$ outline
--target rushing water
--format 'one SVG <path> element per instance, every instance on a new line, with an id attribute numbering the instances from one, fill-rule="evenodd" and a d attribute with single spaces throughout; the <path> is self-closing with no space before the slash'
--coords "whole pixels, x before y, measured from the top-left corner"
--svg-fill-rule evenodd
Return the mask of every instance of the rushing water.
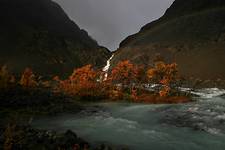
<path id="1" fill-rule="evenodd" d="M 104 72 L 104 76 L 103 80 L 107 80 L 108 76 L 108 72 L 111 65 L 111 60 L 113 59 L 114 55 L 114 53 L 107 61 L 105 68 L 104 66 L 102 70 Z"/>
<path id="2" fill-rule="evenodd" d="M 169 105 L 151 105 L 141 104 L 119 103 L 109 103 L 89 104 L 87 109 L 78 114 L 66 114 L 57 116 L 38 119 L 33 122 L 33 126 L 45 129 L 51 129 L 59 131 L 64 131 L 71 128 L 74 131 L 80 136 L 94 144 L 99 143 L 109 143 L 113 145 L 126 146 L 133 150 L 211 150 L 225 150 L 225 97 L 223 95 L 225 91 L 217 89 L 204 89 L 197 91 L 191 91 L 202 97 L 196 97 L 196 102 L 187 104 Z"/>

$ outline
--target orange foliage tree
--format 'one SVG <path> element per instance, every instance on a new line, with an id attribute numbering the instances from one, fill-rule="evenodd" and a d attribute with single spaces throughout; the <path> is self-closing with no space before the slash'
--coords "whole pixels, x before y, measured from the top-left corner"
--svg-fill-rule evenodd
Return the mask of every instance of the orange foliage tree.
<path id="1" fill-rule="evenodd" d="M 88 90 L 90 90 L 94 88 L 95 88 L 97 73 L 93 70 L 91 65 L 88 65 L 81 68 L 77 68 L 79 69 L 74 70 L 73 74 L 69 77 L 69 79 L 71 83 L 71 85 L 74 90 L 74 92 L 78 92 L 78 93 L 83 91 L 88 92 Z"/>
<path id="2" fill-rule="evenodd" d="M 114 87 L 112 93 L 117 93 L 113 95 L 116 97 L 122 97 L 120 96 L 124 95 L 125 89 L 126 89 L 130 90 L 128 91 L 131 95 L 132 98 L 136 98 L 137 92 L 137 91 L 135 88 L 136 85 L 140 83 L 144 71 L 143 67 L 140 67 L 131 63 L 129 60 L 125 60 L 120 62 L 113 68 L 109 77 L 108 80 L 110 80 L 112 87 Z M 120 84 L 121 86 L 119 87 L 115 84 Z"/>
<path id="3" fill-rule="evenodd" d="M 122 86 L 128 86 L 132 84 L 133 83 L 137 83 L 138 81 L 139 72 L 139 68 L 135 65 L 130 62 L 129 60 L 125 60 L 120 62 L 112 69 L 111 74 L 109 78 L 113 83 L 122 84 Z"/>
<path id="4" fill-rule="evenodd" d="M 8 71 L 7 66 L 3 66 L 2 68 L 1 66 L 0 73 L 0 87 L 2 88 L 6 88 L 7 87 L 10 76 Z"/>
<path id="5" fill-rule="evenodd" d="M 64 91 L 66 93 L 71 95 L 88 96 L 88 95 L 93 96 L 97 96 L 101 92 L 100 88 L 100 84 L 97 80 L 99 76 L 99 73 L 93 69 L 91 65 L 87 65 L 85 66 L 74 70 L 72 74 L 67 80 L 61 81 L 59 79 L 55 80 L 60 82 L 60 89 Z"/>
<path id="6" fill-rule="evenodd" d="M 28 88 L 29 87 L 36 87 L 37 85 L 37 81 L 35 80 L 35 76 L 32 70 L 33 69 L 27 68 L 26 68 L 23 73 L 21 77 L 20 82 L 19 82 L 21 86 Z"/>
<path id="7" fill-rule="evenodd" d="M 5 65 L 1 67 L 0 70 L 0 88 L 6 88 L 13 84 L 15 84 L 15 77 L 11 74 L 10 74 L 6 65 Z"/>
<path id="8" fill-rule="evenodd" d="M 170 64 L 166 64 L 162 61 L 158 61 L 160 62 L 156 62 L 154 68 L 152 68 L 147 71 L 147 77 L 152 81 L 157 84 L 161 84 L 163 87 L 159 92 L 160 96 L 165 97 L 163 96 L 168 96 L 171 92 L 171 91 L 174 87 L 179 79 L 177 64 L 175 63 Z"/>

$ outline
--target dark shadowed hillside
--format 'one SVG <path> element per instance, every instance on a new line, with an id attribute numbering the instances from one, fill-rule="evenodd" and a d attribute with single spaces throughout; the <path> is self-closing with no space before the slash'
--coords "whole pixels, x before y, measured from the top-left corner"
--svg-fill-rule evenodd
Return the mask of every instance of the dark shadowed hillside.
<path id="1" fill-rule="evenodd" d="M 14 71 L 19 72 L 26 67 L 31 67 L 36 72 L 49 75 L 54 74 L 64 75 L 67 73 L 71 72 L 74 67 L 79 67 L 86 64 L 92 64 L 98 67 L 103 66 L 110 55 L 110 52 L 105 48 L 98 45 L 96 41 L 91 38 L 86 31 L 82 30 L 72 21 L 67 16 L 59 5 L 49 0 L 0 0 L 0 17 L 1 21 L 0 28 L 0 64 L 7 64 Z"/>
<path id="2" fill-rule="evenodd" d="M 225 79 L 225 5 L 225 1 L 221 0 L 175 0 L 171 7 L 167 10 L 164 16 L 153 22 L 148 24 L 141 29 L 139 33 L 130 36 L 120 43 L 120 47 L 117 51 L 113 61 L 114 64 L 120 60 L 129 59 L 136 63 L 150 65 L 151 65 L 156 54 L 160 54 L 169 62 L 177 62 L 180 70 L 183 76 L 204 79 Z"/>

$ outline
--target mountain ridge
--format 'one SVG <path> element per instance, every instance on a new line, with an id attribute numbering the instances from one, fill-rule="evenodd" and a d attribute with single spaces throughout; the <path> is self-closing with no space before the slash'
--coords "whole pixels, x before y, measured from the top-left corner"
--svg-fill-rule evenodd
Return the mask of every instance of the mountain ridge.
<path id="1" fill-rule="evenodd" d="M 0 25 L 0 56 L 1 54 L 0 63 L 8 65 L 14 72 L 19 72 L 26 67 L 31 67 L 35 72 L 50 75 L 60 75 L 69 74 L 75 67 L 79 67 L 88 64 L 92 64 L 96 67 L 102 67 L 111 54 L 107 48 L 98 45 L 96 41 L 91 38 L 85 30 L 79 28 L 79 26 L 72 21 L 58 4 L 50 0 L 41 0 L 37 1 L 23 0 L 0 0 L 0 14 L 2 22 Z"/>
<path id="2" fill-rule="evenodd" d="M 224 48 L 225 44 L 225 1 L 217 0 L 202 0 L 196 1 L 192 0 L 188 1 L 180 0 L 175 0 L 173 4 L 167 10 L 163 16 L 157 20 L 150 23 L 141 28 L 139 32 L 130 36 L 120 43 L 120 47 L 116 52 L 113 62 L 115 65 L 119 60 L 129 59 L 135 63 L 149 65 L 151 66 L 155 55 L 160 54 L 165 58 L 166 62 L 177 62 L 182 75 L 188 77 L 198 78 L 206 80 L 211 79 L 215 80 L 220 79 L 225 79 L 225 70 L 223 66 L 225 63 L 225 52 Z"/>

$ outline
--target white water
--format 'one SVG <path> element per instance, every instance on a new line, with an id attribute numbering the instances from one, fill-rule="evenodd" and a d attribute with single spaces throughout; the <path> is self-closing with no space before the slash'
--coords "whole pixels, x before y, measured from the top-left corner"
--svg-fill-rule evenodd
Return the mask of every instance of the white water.
<path id="1" fill-rule="evenodd" d="M 114 56 L 114 53 L 109 59 L 108 61 L 107 59 L 107 64 L 106 65 L 102 70 L 104 73 L 104 80 L 107 80 L 108 74 L 109 69 L 111 65 L 110 63 Z"/>
<path id="2" fill-rule="evenodd" d="M 215 97 L 217 97 L 225 95 L 225 89 L 213 88 L 209 88 L 195 89 L 195 90 L 190 88 L 186 88 L 180 87 L 181 88 L 177 88 L 182 92 L 184 92 L 189 93 L 193 95 L 197 96 L 201 98 L 209 99 Z M 156 88 L 163 86 L 159 84 L 145 84 L 145 88 L 150 91 L 155 91 L 155 89 L 158 89 Z"/>
<path id="3" fill-rule="evenodd" d="M 169 105 L 165 104 L 161 105 L 132 104 L 128 103 L 109 103 L 89 104 L 87 109 L 78 114 L 67 114 L 51 117 L 41 118 L 33 122 L 33 126 L 45 129 L 51 129 L 63 132 L 68 129 L 71 129 L 79 135 L 93 144 L 105 142 L 122 147 L 128 147 L 132 150 L 225 150 L 225 97 L 221 96 L 224 90 L 214 89 L 202 89 L 197 92 L 201 97 L 196 97 L 196 102 L 187 104 Z"/>
<path id="4" fill-rule="evenodd" d="M 225 95 L 225 89 L 211 88 L 205 88 L 196 90 L 192 90 L 189 88 L 180 88 L 180 90 L 185 92 L 189 92 L 194 95 L 196 95 L 202 98 L 206 98 L 210 99 L 211 98 L 220 96 Z"/>

